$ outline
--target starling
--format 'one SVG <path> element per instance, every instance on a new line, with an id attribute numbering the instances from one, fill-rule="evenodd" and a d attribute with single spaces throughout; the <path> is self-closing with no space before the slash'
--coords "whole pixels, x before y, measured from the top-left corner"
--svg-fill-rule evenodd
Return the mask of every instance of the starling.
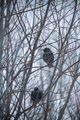
<path id="1" fill-rule="evenodd" d="M 43 60 L 48 64 L 49 68 L 53 67 L 53 63 L 52 65 L 54 58 L 54 56 L 52 52 L 49 48 L 46 48 L 44 49 Z"/>
<path id="2" fill-rule="evenodd" d="M 43 92 L 38 89 L 40 88 L 36 87 L 35 86 L 34 91 L 31 92 L 31 99 L 33 102 L 33 103 L 37 102 L 42 98 L 43 94 Z"/>

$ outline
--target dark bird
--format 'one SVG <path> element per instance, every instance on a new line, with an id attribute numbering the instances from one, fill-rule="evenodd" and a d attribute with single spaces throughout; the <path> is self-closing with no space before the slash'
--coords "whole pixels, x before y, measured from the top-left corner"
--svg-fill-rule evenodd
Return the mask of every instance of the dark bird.
<path id="1" fill-rule="evenodd" d="M 46 48 L 44 49 L 43 60 L 48 64 L 49 68 L 53 67 L 53 63 L 52 65 L 54 58 L 54 56 L 52 52 L 49 48 Z"/>
<path id="2" fill-rule="evenodd" d="M 42 98 L 43 94 L 43 92 L 38 89 L 40 88 L 36 87 L 35 86 L 34 91 L 31 92 L 31 99 L 33 102 L 33 103 L 37 102 Z"/>

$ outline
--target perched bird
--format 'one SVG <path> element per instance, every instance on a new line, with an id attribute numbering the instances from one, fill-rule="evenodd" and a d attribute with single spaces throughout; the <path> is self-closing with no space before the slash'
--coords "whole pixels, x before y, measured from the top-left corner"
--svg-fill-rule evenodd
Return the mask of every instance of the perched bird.
<path id="1" fill-rule="evenodd" d="M 53 67 L 53 63 L 52 65 L 54 58 L 54 56 L 52 52 L 49 48 L 46 48 L 44 49 L 43 60 L 48 64 L 49 68 Z"/>
<path id="2" fill-rule="evenodd" d="M 42 98 L 43 94 L 43 92 L 38 89 L 40 88 L 36 87 L 35 86 L 34 91 L 31 92 L 31 99 L 33 102 L 33 103 L 37 102 Z"/>

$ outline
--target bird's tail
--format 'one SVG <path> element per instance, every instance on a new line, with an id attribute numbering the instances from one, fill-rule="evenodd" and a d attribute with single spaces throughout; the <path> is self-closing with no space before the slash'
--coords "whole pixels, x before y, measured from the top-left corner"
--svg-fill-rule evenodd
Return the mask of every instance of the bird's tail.
<path id="1" fill-rule="evenodd" d="M 53 64 L 48 64 L 49 68 L 53 67 Z"/>

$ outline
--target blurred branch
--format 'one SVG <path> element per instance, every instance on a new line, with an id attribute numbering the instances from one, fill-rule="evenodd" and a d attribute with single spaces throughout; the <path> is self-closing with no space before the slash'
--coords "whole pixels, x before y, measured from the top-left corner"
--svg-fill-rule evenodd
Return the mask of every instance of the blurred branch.
<path id="1" fill-rule="evenodd" d="M 26 84 L 28 80 L 31 73 L 32 66 L 34 57 L 35 50 L 38 42 L 39 37 L 42 31 L 43 27 L 45 23 L 48 12 L 49 7 L 50 3 L 50 2 L 49 0 L 46 10 L 44 17 L 43 22 L 41 22 L 41 24 L 36 38 L 35 41 L 33 48 L 33 49 L 30 62 L 29 68 L 26 78 L 22 87 L 22 90 L 24 91 L 25 87 L 26 89 Z M 24 93 L 24 92 L 22 92 L 21 92 L 19 96 L 19 103 L 17 113 L 15 119 L 16 120 L 18 119 L 18 114 L 19 114 L 22 101 Z"/>
<path id="2" fill-rule="evenodd" d="M 78 57 L 79 62 L 76 64 L 75 65 L 75 71 L 74 75 L 71 86 L 70 85 L 69 93 L 65 102 L 64 106 L 60 109 L 59 114 L 58 120 L 62 120 L 61 119 L 63 115 L 67 105 L 69 101 L 70 95 L 75 82 L 77 80 L 78 76 L 78 68 L 80 61 L 80 53 L 79 55 L 79 59 Z"/>

